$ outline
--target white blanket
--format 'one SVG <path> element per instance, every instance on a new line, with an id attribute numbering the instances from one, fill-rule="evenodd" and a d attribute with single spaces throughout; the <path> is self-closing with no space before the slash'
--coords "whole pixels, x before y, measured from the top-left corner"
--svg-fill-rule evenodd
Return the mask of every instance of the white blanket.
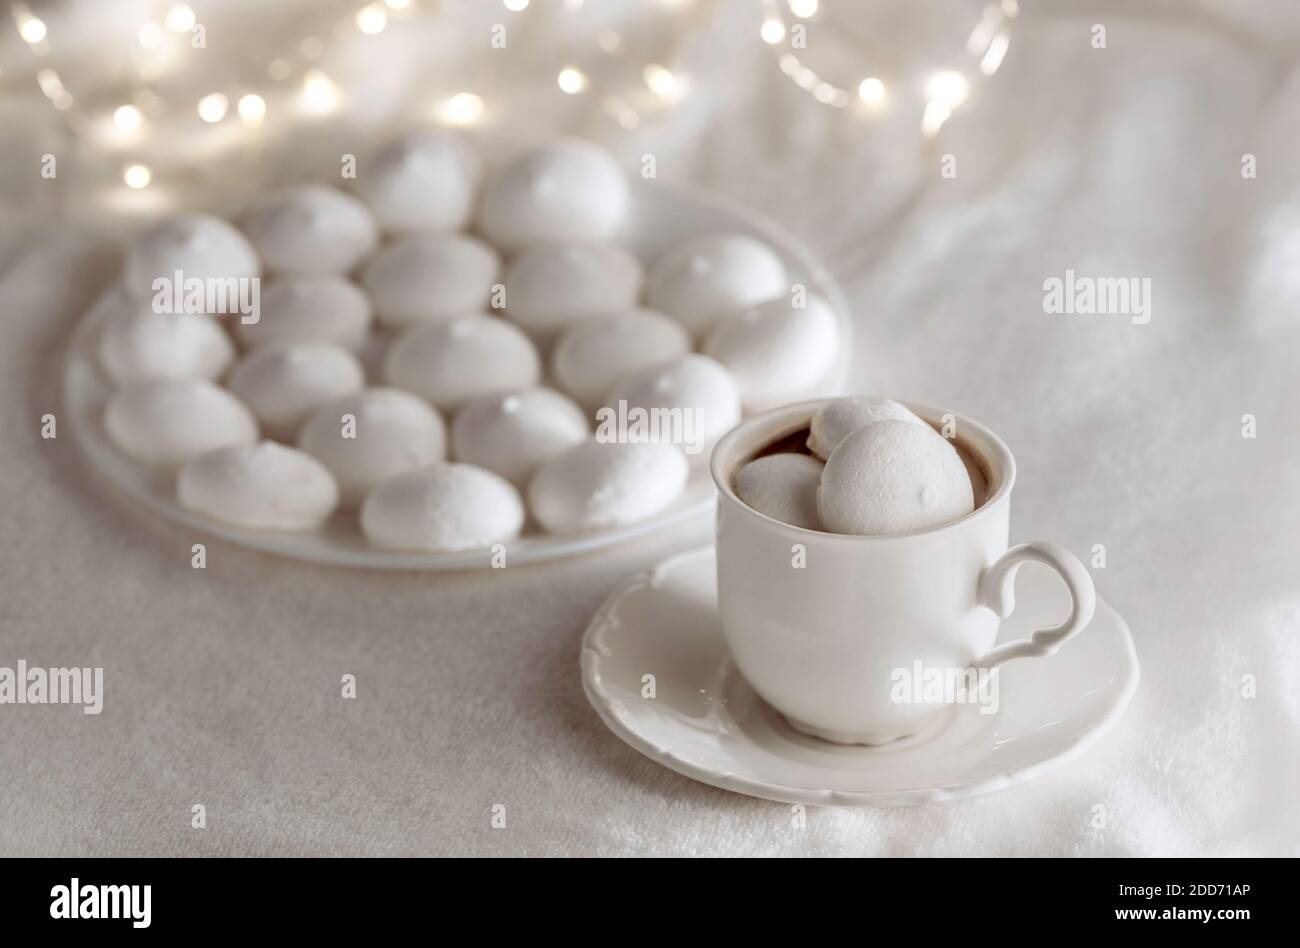
<path id="1" fill-rule="evenodd" d="M 1292 5 L 1260 3 L 1226 21 L 1210 6 L 1156 4 L 1149 18 L 1109 14 L 1107 49 L 1090 47 L 1092 15 L 1026 14 L 1003 67 L 926 151 L 815 103 L 780 74 L 757 39 L 752 7 L 726 2 L 682 52 L 694 90 L 672 118 L 626 133 L 598 120 L 575 128 L 603 138 L 631 167 L 653 150 L 660 176 L 717 189 L 766 213 L 809 242 L 844 285 L 856 310 L 855 389 L 957 407 L 1000 431 L 1019 458 L 1012 538 L 1056 540 L 1086 558 L 1105 545 L 1097 589 L 1130 620 L 1144 672 L 1141 690 L 1117 729 L 1080 758 L 1032 782 L 980 799 L 908 810 L 818 810 L 797 828 L 787 807 L 702 786 L 653 764 L 609 734 L 581 696 L 577 648 L 588 615 L 622 576 L 708 538 L 707 522 L 591 558 L 452 577 L 335 570 L 266 557 L 210 539 L 207 571 L 190 569 L 191 534 L 132 508 L 90 470 L 67 435 L 41 440 L 39 416 L 58 409 L 59 354 L 73 319 L 114 266 L 100 242 L 83 236 L 69 208 L 38 185 L 9 191 L 1 247 L 0 466 L 0 664 L 103 665 L 106 694 L 101 716 L 61 708 L 0 706 L 0 854 L 646 854 L 679 855 L 1300 854 L 1300 217 L 1300 78 L 1291 72 L 1300 33 Z M 1151 278 L 1151 318 L 1044 314 L 1043 282 L 1078 275 Z M 340 699 L 342 675 L 357 675 L 357 700 Z M 1243 154 L 1256 155 L 1258 178 L 1241 177 Z M 31 152 L 34 142 L 7 141 L 5 157 Z M 942 154 L 956 157 L 956 178 L 940 177 Z M 206 830 L 190 827 L 193 805 L 206 807 Z M 506 827 L 492 828 L 493 805 L 505 805 Z M 1243 415 L 1254 415 L 1257 437 L 1243 438 Z"/>

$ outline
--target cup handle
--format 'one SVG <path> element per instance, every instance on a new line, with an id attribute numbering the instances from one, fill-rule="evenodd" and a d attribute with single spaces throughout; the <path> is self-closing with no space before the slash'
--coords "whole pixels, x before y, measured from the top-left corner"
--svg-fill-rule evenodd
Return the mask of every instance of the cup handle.
<path id="1" fill-rule="evenodd" d="M 1016 546 L 1010 549 L 982 573 L 977 586 L 977 603 L 990 609 L 1002 618 L 1009 616 L 1015 608 L 1014 580 L 1021 564 L 1028 561 L 1041 562 L 1053 568 L 1065 583 L 1070 593 L 1072 602 L 1070 614 L 1060 625 L 1037 630 L 1030 637 L 1006 643 L 996 647 L 972 664 L 976 667 L 991 668 L 1018 657 L 1045 656 L 1054 653 L 1064 642 L 1087 626 L 1094 614 L 1096 601 L 1095 588 L 1089 572 L 1075 556 L 1059 545 L 1043 542 L 1035 542 Z"/>

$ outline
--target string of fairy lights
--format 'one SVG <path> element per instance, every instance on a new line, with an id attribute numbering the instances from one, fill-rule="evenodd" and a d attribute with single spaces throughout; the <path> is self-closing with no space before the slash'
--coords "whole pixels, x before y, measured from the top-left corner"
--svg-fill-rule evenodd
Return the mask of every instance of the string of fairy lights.
<path id="1" fill-rule="evenodd" d="M 776 51 L 776 62 L 781 72 L 819 103 L 844 110 L 857 102 L 865 112 L 878 112 L 887 105 L 890 89 L 887 78 L 873 73 L 869 63 L 863 63 L 863 74 L 849 82 L 838 82 L 821 74 L 805 62 L 807 24 L 816 19 L 821 11 L 820 0 L 763 0 L 763 18 L 759 30 L 761 39 Z M 1019 15 L 1019 0 L 999 0 L 985 5 L 965 44 L 965 54 L 970 57 L 969 71 L 985 77 L 991 76 L 999 69 L 1010 46 L 1012 21 Z M 971 83 L 964 64 L 953 68 L 937 70 L 927 78 L 923 94 L 925 103 L 921 117 L 921 132 L 931 138 L 970 97 Z M 796 28 L 804 32 L 805 40 L 802 45 L 794 42 Z"/>
<path id="2" fill-rule="evenodd" d="M 269 90 L 253 82 L 238 90 L 214 90 L 186 103 L 164 101 L 145 80 L 137 81 L 129 100 L 108 108 L 85 109 L 51 63 L 51 38 L 46 24 L 25 3 L 17 2 L 9 5 L 18 34 L 38 60 L 37 84 L 45 97 L 75 136 L 101 140 L 107 130 L 117 145 L 140 136 L 155 115 L 192 108 L 202 122 L 212 125 L 236 121 L 249 130 L 264 126 L 274 117 Z M 686 94 L 687 83 L 663 62 L 671 62 L 691 20 L 689 7 L 705 8 L 711 0 L 659 0 L 673 19 L 672 38 L 660 61 L 643 61 L 630 55 L 622 35 L 607 27 L 595 35 L 596 55 L 635 77 L 631 91 L 612 86 L 596 78 L 607 70 L 570 62 L 557 69 L 555 82 L 560 94 L 591 97 L 601 110 L 624 129 L 635 129 L 647 113 L 669 108 Z M 349 29 L 374 37 L 398 21 L 421 14 L 418 0 L 370 0 L 360 3 L 344 1 L 336 5 L 337 21 L 312 32 L 287 53 L 268 60 L 264 79 L 281 85 L 294 79 L 300 83 L 296 106 L 305 114 L 326 115 L 338 109 L 345 91 L 317 64 L 327 49 L 322 35 L 338 37 Z M 182 2 L 162 4 L 136 31 L 134 52 L 141 63 L 169 47 L 189 42 L 194 31 L 203 29 L 193 8 Z M 450 126 L 471 126 L 481 122 L 487 106 L 482 96 L 470 89 L 447 94 L 434 109 L 438 121 Z M 142 159 L 128 162 L 122 167 L 122 180 L 129 189 L 144 189 L 154 181 L 155 171 Z M 531 0 L 499 0 L 505 14 L 519 14 L 529 9 Z M 558 0 L 563 13 L 576 15 L 586 4 L 586 0 Z"/>
<path id="3" fill-rule="evenodd" d="M 107 109 L 85 109 L 51 64 L 51 41 L 46 24 L 24 3 L 11 3 L 11 13 L 20 36 L 41 64 L 36 76 L 40 91 L 63 117 L 72 133 L 80 138 L 102 139 L 106 130 L 111 130 L 115 144 L 131 143 L 161 113 L 174 113 L 179 103 L 165 101 L 144 77 L 144 68 L 138 68 L 129 99 Z M 328 113 L 338 105 L 339 89 L 326 73 L 309 65 L 324 52 L 325 43 L 313 35 L 299 42 L 292 56 L 276 56 L 266 65 L 266 79 L 283 82 L 296 72 L 301 75 L 301 104 L 306 112 Z M 134 36 L 133 60 L 138 67 L 171 47 L 196 42 L 202 28 L 194 9 L 185 3 L 155 4 L 157 14 L 142 22 Z M 268 117 L 268 98 L 250 82 L 249 87 L 233 95 L 223 91 L 208 92 L 182 108 L 192 108 L 202 122 L 214 126 L 230 119 L 239 121 L 247 130 L 262 126 Z M 412 9 L 413 0 L 385 0 L 357 5 L 349 12 L 356 29 L 365 34 L 378 34 L 388 26 L 390 14 L 398 15 Z M 122 180 L 129 189 L 147 189 L 154 179 L 154 170 L 142 160 L 127 162 L 122 169 Z"/>
<path id="4" fill-rule="evenodd" d="M 296 108 L 307 115 L 327 115 L 339 108 L 345 92 L 319 64 L 327 48 L 323 36 L 338 37 L 350 31 L 374 37 L 405 19 L 421 15 L 420 0 L 341 0 L 327 8 L 334 21 L 311 30 L 288 51 L 266 61 L 263 76 L 238 88 L 215 89 L 185 101 L 168 101 L 156 92 L 149 76 L 150 59 L 196 39 L 203 27 L 188 3 L 155 0 L 153 13 L 136 29 L 132 54 L 135 71 L 130 94 L 117 104 L 83 104 L 54 68 L 49 28 L 23 1 L 9 4 L 18 35 L 37 59 L 37 83 L 42 94 L 75 136 L 101 142 L 108 133 L 116 145 L 128 145 L 161 116 L 189 111 L 207 126 L 237 123 L 249 133 L 274 118 L 270 85 L 278 92 L 297 82 Z M 553 79 L 561 95 L 587 98 L 622 129 L 636 129 L 647 115 L 667 110 L 687 96 L 691 83 L 674 65 L 682 41 L 705 17 L 713 0 L 658 0 L 670 17 L 671 37 L 653 61 L 632 55 L 623 35 L 609 27 L 596 31 L 594 59 L 560 64 Z M 849 81 L 831 79 L 807 64 L 807 27 L 822 24 L 820 0 L 760 0 L 759 38 L 773 50 L 779 70 L 817 102 L 841 110 L 855 104 L 867 113 L 885 109 L 894 79 L 872 73 L 865 62 L 862 75 Z M 968 73 L 990 76 L 999 68 L 1010 44 L 1010 25 L 1020 11 L 1017 0 L 987 2 L 966 43 L 969 66 L 935 71 L 926 82 L 921 131 L 932 137 L 971 94 Z M 478 92 L 466 88 L 441 98 L 434 112 L 439 122 L 453 126 L 473 126 L 482 121 L 488 105 Z M 141 190 L 153 183 L 156 171 L 139 155 L 123 164 L 120 175 L 127 188 Z M 557 4 L 564 15 L 579 14 L 588 0 L 536 0 Z M 533 0 L 499 0 L 505 14 L 524 14 Z"/>

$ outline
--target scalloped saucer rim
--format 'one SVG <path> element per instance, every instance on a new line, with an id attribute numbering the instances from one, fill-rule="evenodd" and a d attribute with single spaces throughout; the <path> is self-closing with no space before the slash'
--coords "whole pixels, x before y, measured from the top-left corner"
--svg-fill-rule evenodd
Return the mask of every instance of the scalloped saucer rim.
<path id="1" fill-rule="evenodd" d="M 622 582 L 597 609 L 584 634 L 581 657 L 584 693 L 603 721 L 618 737 L 649 758 L 682 775 L 719 788 L 778 802 L 828 806 L 902 806 L 955 800 L 996 791 L 1029 780 L 1085 751 L 1120 719 L 1139 685 L 1140 669 L 1130 631 L 1122 616 L 1099 596 L 1094 623 L 1052 657 L 1009 664 L 1003 670 L 1003 696 L 998 713 L 984 716 L 972 706 L 950 706 L 922 733 L 878 747 L 845 747 L 801 735 L 752 691 L 729 658 L 716 615 L 716 572 L 712 546 L 675 555 Z M 1003 624 L 1001 638 L 1020 637 L 1019 626 L 1031 624 L 1056 608 L 1054 576 L 1024 569 L 1016 592 L 1021 608 Z M 653 700 L 641 696 L 648 665 L 654 664 L 656 691 Z M 679 667 L 664 673 L 664 664 L 675 660 Z M 1069 701 L 1059 689 L 1073 690 Z"/>

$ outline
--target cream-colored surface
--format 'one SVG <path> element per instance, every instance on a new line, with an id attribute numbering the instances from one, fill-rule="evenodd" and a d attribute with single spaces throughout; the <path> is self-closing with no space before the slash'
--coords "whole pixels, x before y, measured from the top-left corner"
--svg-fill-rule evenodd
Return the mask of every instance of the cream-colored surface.
<path id="1" fill-rule="evenodd" d="M 0 851 L 9 854 L 273 853 L 680 854 L 1297 854 L 1300 787 L 1300 584 L 1296 571 L 1297 380 L 1300 205 L 1299 75 L 1292 72 L 1300 31 L 1289 3 L 1161 5 L 1149 20 L 1107 6 L 1110 48 L 1092 51 L 1087 32 L 1098 14 L 1030 10 L 995 81 L 947 125 L 937 153 L 917 155 L 812 101 L 779 73 L 750 30 L 752 4 L 725 3 L 705 34 L 682 51 L 695 90 L 667 125 L 650 122 L 629 135 L 598 119 L 589 126 L 630 166 L 653 148 L 660 179 L 698 183 L 753 204 L 809 242 L 846 287 L 857 310 L 855 388 L 955 408 L 995 427 L 1021 465 L 1011 541 L 1050 536 L 1089 562 L 1099 543 L 1108 557 L 1096 587 L 1131 624 L 1145 676 L 1121 724 L 1087 753 L 1035 781 L 980 799 L 910 810 L 813 810 L 798 829 L 788 807 L 702 786 L 646 759 L 610 734 L 581 695 L 578 642 L 592 611 L 626 575 L 706 539 L 710 524 L 543 566 L 438 576 L 341 570 L 260 555 L 144 515 L 94 477 L 63 428 L 54 442 L 39 438 L 40 414 L 58 411 L 58 357 L 76 318 L 112 269 L 49 187 L 19 170 L 37 167 L 44 138 L 7 134 L 0 237 L 0 434 L 0 662 L 103 665 L 106 695 L 99 717 L 70 708 L 0 706 Z M 1153 278 L 1152 322 L 1044 315 L 1041 282 L 1066 270 Z M 208 542 L 208 570 L 190 569 L 190 545 Z M 938 177 L 941 154 L 957 155 L 957 179 Z M 190 806 L 207 806 L 208 830 L 190 829 Z M 1242 153 L 1258 156 L 1258 179 L 1240 178 Z M 551 85 L 523 97 L 521 108 L 557 98 Z M 345 673 L 357 675 L 357 700 L 338 697 Z M 1242 414 L 1257 416 L 1257 438 L 1241 439 Z M 506 806 L 507 828 L 491 828 L 493 805 Z"/>

